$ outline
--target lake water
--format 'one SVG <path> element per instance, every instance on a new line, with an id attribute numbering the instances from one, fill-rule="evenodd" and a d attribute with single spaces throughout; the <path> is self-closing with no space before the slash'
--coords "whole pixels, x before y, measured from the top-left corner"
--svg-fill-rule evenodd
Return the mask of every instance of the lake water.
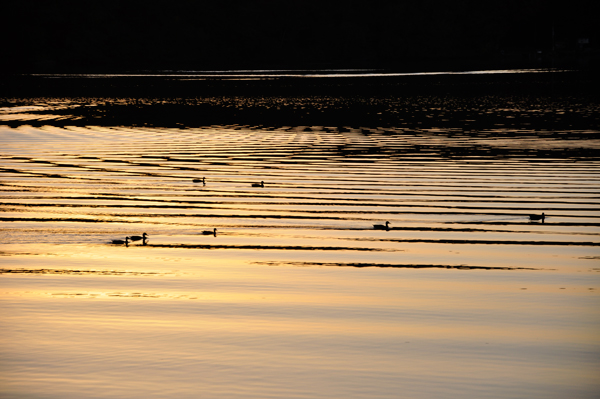
<path id="1" fill-rule="evenodd" d="M 600 394 L 600 118 L 599 103 L 573 93 L 543 91 L 535 95 L 494 88 L 460 92 L 468 76 L 457 82 L 447 76 L 441 85 L 403 87 L 403 76 L 396 76 L 393 87 L 380 96 L 350 95 L 336 83 L 335 94 L 274 95 L 272 88 L 300 83 L 281 80 L 251 85 L 250 94 L 215 95 L 220 83 L 202 82 L 208 95 L 163 96 L 37 96 L 3 98 L 0 110 L 1 272 L 0 398 L 13 398 L 595 398 Z M 110 241 L 144 233 L 149 237 L 123 245 Z M 375 229 L 373 225 L 387 222 L 390 229 Z M 543 223 L 528 217 L 545 213 Z M 95 77 L 77 77 L 87 85 Z M 189 76 L 172 78 L 183 85 Z"/>

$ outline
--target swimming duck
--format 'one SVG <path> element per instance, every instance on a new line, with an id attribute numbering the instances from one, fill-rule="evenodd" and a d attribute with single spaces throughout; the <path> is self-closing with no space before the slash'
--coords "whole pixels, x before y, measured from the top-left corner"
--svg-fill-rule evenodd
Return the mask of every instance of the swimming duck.
<path id="1" fill-rule="evenodd" d="M 129 242 L 129 237 L 126 237 L 125 240 L 116 239 L 111 241 L 113 245 L 114 244 L 125 244 L 127 247 Z"/>
<path id="2" fill-rule="evenodd" d="M 201 183 L 199 182 L 203 183 L 204 186 L 206 184 L 205 179 L 205 177 L 201 178 L 203 179 L 193 179 L 193 182 L 196 183 Z"/>
<path id="3" fill-rule="evenodd" d="M 205 235 L 214 235 L 216 238 L 217 230 L 218 229 L 214 228 L 213 231 L 209 230 L 202 231 L 202 234 Z"/>
<path id="4" fill-rule="evenodd" d="M 146 240 L 147 238 L 147 234 L 145 233 L 144 232 L 142 236 L 133 236 L 129 237 L 131 241 L 138 241 L 144 239 L 142 240 Z"/>
<path id="5" fill-rule="evenodd" d="M 264 187 L 264 181 L 259 182 L 261 183 L 254 183 L 253 182 L 252 187 Z"/>
<path id="6" fill-rule="evenodd" d="M 545 214 L 543 213 L 540 215 L 529 215 L 530 222 L 531 221 L 540 221 L 540 219 L 543 224 L 545 219 Z"/>
<path id="7" fill-rule="evenodd" d="M 390 222 L 388 221 L 386 221 L 385 225 L 381 224 L 377 224 L 373 225 L 373 228 L 379 230 L 389 230 L 389 226 Z"/>

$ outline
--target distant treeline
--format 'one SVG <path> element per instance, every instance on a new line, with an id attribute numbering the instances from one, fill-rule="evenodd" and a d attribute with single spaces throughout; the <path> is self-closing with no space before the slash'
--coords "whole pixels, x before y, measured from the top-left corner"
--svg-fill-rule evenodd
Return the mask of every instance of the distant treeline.
<path id="1" fill-rule="evenodd" d="M 562 2 L 535 0 L 516 0 L 488 1 L 476 0 L 362 1 L 280 1 L 266 0 L 172 1 L 60 0 L 56 1 L 10 1 L 2 5 L 3 55 L 2 70 L 6 72 L 67 72 L 273 68 L 382 68 L 400 70 L 425 70 L 567 66 L 588 67 L 598 62 L 598 0 L 573 0 Z"/>

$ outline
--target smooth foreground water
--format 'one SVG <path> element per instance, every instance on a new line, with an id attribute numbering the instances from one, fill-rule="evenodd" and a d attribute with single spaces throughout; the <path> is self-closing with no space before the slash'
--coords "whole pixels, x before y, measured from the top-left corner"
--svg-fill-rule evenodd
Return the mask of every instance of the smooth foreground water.
<path id="1" fill-rule="evenodd" d="M 6 98 L 0 111 L 1 273 L 0 398 L 596 398 L 600 393 L 600 157 L 599 105 L 574 98 L 396 96 L 381 98 L 244 96 L 180 98 Z M 150 238 L 119 246 L 110 241 L 146 232 Z M 314 125 L 315 115 L 338 115 L 329 125 Z M 360 112 L 370 114 L 368 125 L 354 125 Z M 545 223 L 529 221 L 529 215 L 545 212 Z M 213 114 L 217 124 L 192 123 Z M 389 230 L 374 230 L 373 225 L 388 222 Z"/>

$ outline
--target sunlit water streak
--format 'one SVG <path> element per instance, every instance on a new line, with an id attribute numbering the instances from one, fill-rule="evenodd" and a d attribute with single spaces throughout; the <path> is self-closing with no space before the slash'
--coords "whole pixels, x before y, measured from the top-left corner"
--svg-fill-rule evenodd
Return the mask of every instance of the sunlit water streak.
<path id="1" fill-rule="evenodd" d="M 368 69 L 356 70 L 338 69 L 322 70 L 252 70 L 200 71 L 163 71 L 159 73 L 83 74 L 32 74 L 32 76 L 44 77 L 53 79 L 74 77 L 81 78 L 106 79 L 117 78 L 141 78 L 156 77 L 183 80 L 228 79 L 242 80 L 255 79 L 275 79 L 296 78 L 318 79 L 334 78 L 355 78 L 359 79 L 383 77 L 433 76 L 440 75 L 482 75 L 552 73 L 562 72 L 566 70 L 550 69 L 522 69 L 492 70 L 459 71 L 451 72 L 446 71 L 430 72 L 392 72 L 380 70 Z"/>
<path id="2" fill-rule="evenodd" d="M 0 341 L 3 396 L 58 398 L 180 397 L 231 398 L 437 398 L 460 397 L 497 398 L 593 398 L 600 392 L 599 285 L 600 168 L 591 151 L 600 149 L 600 132 L 582 123 L 570 130 L 488 125 L 488 129 L 400 126 L 283 126 L 220 125 L 176 128 L 79 124 L 81 102 L 38 100 L 32 104 L 2 109 L 0 174 L 2 265 L 0 269 L 3 337 Z M 150 238 L 118 246 L 109 242 L 145 232 Z M 502 122 L 507 113 L 488 104 L 484 110 Z M 529 214 L 546 214 L 545 223 L 529 221 Z M 375 230 L 372 225 L 390 222 L 390 230 Z M 593 115 L 593 105 L 578 112 Z M 192 182 L 205 176 L 206 184 Z M 264 180 L 264 187 L 250 186 Z"/>

